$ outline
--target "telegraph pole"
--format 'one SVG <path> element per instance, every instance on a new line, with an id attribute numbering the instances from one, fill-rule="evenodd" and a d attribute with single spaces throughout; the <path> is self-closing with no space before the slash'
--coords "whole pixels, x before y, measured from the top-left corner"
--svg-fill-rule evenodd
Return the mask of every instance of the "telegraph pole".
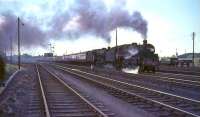
<path id="1" fill-rule="evenodd" d="M 178 59 L 178 52 L 176 47 L 176 56 Z"/>
<path id="2" fill-rule="evenodd" d="M 53 52 L 52 51 L 51 48 L 52 50 L 51 46 L 52 48 L 51 43 L 47 44 L 49 45 L 49 53 Z"/>
<path id="3" fill-rule="evenodd" d="M 116 30 L 116 44 L 115 57 L 115 65 L 118 70 L 118 65 L 117 61 L 118 55 L 118 49 L 117 40 L 118 42 L 117 37 L 117 27 Z"/>
<path id="4" fill-rule="evenodd" d="M 54 53 L 54 49 L 55 49 L 54 45 L 51 43 L 47 44 L 49 45 L 49 51 L 50 53 Z"/>
<path id="5" fill-rule="evenodd" d="M 193 45 L 193 54 L 192 58 L 193 66 L 194 68 L 194 42 L 195 36 L 195 32 L 192 33 Z"/>
<path id="6" fill-rule="evenodd" d="M 10 38 L 10 62 L 12 65 L 12 49 L 13 51 L 12 42 L 12 38 Z"/>
<path id="7" fill-rule="evenodd" d="M 116 48 L 117 46 L 117 40 L 118 42 L 117 37 L 117 27 L 116 30 Z"/>
<path id="8" fill-rule="evenodd" d="M 4 50 L 5 56 L 7 59 L 7 48 L 5 46 Z"/>
<path id="9" fill-rule="evenodd" d="M 18 27 L 18 34 L 17 32 L 18 38 L 18 69 L 20 70 L 21 61 L 20 58 L 21 60 L 20 55 L 21 57 L 20 48 L 20 19 L 19 16 L 17 21 Z"/>

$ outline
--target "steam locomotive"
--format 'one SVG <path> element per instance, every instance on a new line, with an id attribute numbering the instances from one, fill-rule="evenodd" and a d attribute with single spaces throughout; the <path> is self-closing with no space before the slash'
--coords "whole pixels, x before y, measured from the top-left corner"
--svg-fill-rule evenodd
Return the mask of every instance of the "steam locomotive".
<path id="1" fill-rule="evenodd" d="M 131 68 L 137 66 L 139 66 L 139 72 L 141 72 L 150 71 L 155 72 L 157 68 L 159 59 L 158 56 L 158 54 L 155 54 L 155 49 L 153 45 L 147 43 L 147 40 L 144 40 L 142 45 L 139 45 L 136 43 L 122 45 L 115 47 L 110 48 L 109 46 L 106 50 L 106 48 L 98 49 L 90 51 L 67 55 L 63 56 L 63 61 L 67 61 L 67 62 L 75 64 L 101 66 L 110 65 L 115 67 L 116 69 L 120 70 L 123 68 Z"/>

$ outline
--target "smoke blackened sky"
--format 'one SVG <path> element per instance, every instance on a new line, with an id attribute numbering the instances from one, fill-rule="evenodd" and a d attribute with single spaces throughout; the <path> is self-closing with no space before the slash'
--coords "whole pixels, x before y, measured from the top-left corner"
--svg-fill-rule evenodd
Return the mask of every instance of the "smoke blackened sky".
<path id="1" fill-rule="evenodd" d="M 44 15 L 42 20 L 35 15 L 31 14 L 34 10 L 38 10 L 43 11 L 44 4 L 42 4 L 40 9 L 36 7 L 32 8 L 30 13 L 23 13 L 19 16 L 24 25 L 21 24 L 21 38 L 22 46 L 26 48 L 37 46 L 43 46 L 48 45 L 49 40 L 52 39 L 66 38 L 69 39 L 77 39 L 81 36 L 83 36 L 87 34 L 102 38 L 109 43 L 111 38 L 109 33 L 114 30 L 118 27 L 125 28 L 129 28 L 136 32 L 140 33 L 143 38 L 146 38 L 147 34 L 147 22 L 142 16 L 140 12 L 138 11 L 129 12 L 124 8 L 125 2 L 124 0 L 119 0 L 119 2 L 108 8 L 105 3 L 101 0 L 74 0 L 68 8 L 63 10 L 57 8 L 60 6 L 52 5 L 52 8 L 56 10 L 53 12 L 51 17 Z M 0 47 L 8 47 L 10 42 L 11 38 L 16 40 L 17 34 L 17 14 L 13 11 L 11 12 L 5 11 L 0 14 Z M 61 2 L 57 2 L 60 4 L 61 6 Z"/>
<path id="2" fill-rule="evenodd" d="M 45 44 L 43 43 L 47 42 L 46 38 L 45 37 L 46 34 L 36 25 L 32 24 L 29 23 L 24 20 L 21 20 L 24 22 L 20 22 L 20 26 L 21 44 L 22 44 L 24 48 L 29 48 L 35 46 L 45 46 Z M 1 15 L 0 32 L 0 45 L 1 49 L 4 49 L 4 47 L 7 47 L 6 49 L 10 50 L 9 49 L 8 47 L 10 47 L 11 39 L 14 46 L 16 46 L 17 36 L 17 17 L 14 15 L 10 13 L 5 13 Z"/>
<path id="3" fill-rule="evenodd" d="M 166 56 L 175 54 L 176 47 L 179 54 L 187 52 L 192 52 L 192 47 L 191 36 L 192 32 L 196 32 L 195 43 L 199 43 L 200 27 L 200 13 L 199 15 L 200 7 L 200 0 L 162 0 L 162 2 L 159 0 L 0 0 L 0 49 L 9 48 L 9 37 L 16 39 L 16 29 L 17 19 L 18 15 L 25 24 L 22 29 L 22 46 L 26 47 L 23 52 L 27 50 L 28 53 L 41 47 L 45 47 L 34 52 L 38 55 L 39 50 L 41 55 L 45 51 L 49 42 L 55 43 L 55 51 L 60 55 L 64 54 L 67 48 L 69 53 L 83 51 L 110 46 L 114 46 L 115 35 L 114 30 L 119 26 L 118 39 L 119 44 L 123 44 L 135 42 L 140 43 L 142 42 L 142 38 L 146 38 L 148 33 L 148 42 L 152 43 L 156 47 L 156 51 L 162 56 Z M 200 52 L 200 46 L 195 46 L 195 52 Z M 18 42 L 14 39 L 14 45 Z M 35 47 L 33 49 L 29 47 Z M 30 48 L 30 52 L 27 48 Z M 85 46 L 80 46 L 81 44 Z M 77 44 L 73 43 L 77 42 Z"/>
<path id="4" fill-rule="evenodd" d="M 137 32 L 141 34 L 143 38 L 146 38 L 147 34 L 147 21 L 144 19 L 139 11 L 134 11 L 136 12 L 130 13 L 124 9 L 124 5 L 123 1 L 119 2 L 123 4 L 118 4 L 114 6 L 111 8 L 107 8 L 104 2 L 100 0 L 76 0 L 75 4 L 70 8 L 70 12 L 64 12 L 62 15 L 56 16 L 54 18 L 52 27 L 54 34 L 57 32 L 57 36 L 61 35 L 66 34 L 69 36 L 73 36 L 77 37 L 87 33 L 100 37 L 108 42 L 110 42 L 110 33 L 111 31 L 116 29 L 117 27 L 130 28 Z M 64 32 L 62 33 L 59 32 Z"/>

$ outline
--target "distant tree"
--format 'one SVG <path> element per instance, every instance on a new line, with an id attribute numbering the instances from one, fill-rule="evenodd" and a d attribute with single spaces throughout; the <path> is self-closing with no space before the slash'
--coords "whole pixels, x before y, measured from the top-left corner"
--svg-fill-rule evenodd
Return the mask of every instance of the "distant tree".
<path id="1" fill-rule="evenodd" d="M 4 79 L 5 75 L 5 65 L 3 57 L 0 55 L 0 81 L 1 83 Z"/>

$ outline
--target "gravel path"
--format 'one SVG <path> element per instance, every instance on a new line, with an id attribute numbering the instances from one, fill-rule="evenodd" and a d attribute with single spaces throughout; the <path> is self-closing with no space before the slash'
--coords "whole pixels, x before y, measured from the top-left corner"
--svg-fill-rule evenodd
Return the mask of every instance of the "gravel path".
<path id="1" fill-rule="evenodd" d="M 34 77 L 31 69 L 33 69 L 33 66 L 30 66 L 25 69 L 21 71 L 13 77 L 13 80 L 9 83 L 7 88 L 5 90 L 0 96 L 0 117 L 26 117 L 28 116 L 27 112 L 28 108 L 27 108 L 30 101 L 31 97 L 30 93 L 34 87 Z"/>

